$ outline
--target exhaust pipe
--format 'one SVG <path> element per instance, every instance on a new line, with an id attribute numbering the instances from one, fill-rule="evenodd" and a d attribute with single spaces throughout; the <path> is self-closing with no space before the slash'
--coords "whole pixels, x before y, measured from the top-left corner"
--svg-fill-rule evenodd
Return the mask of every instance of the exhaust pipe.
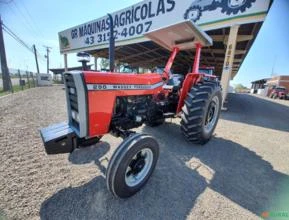
<path id="1" fill-rule="evenodd" d="M 115 64 L 115 44 L 114 33 L 114 29 L 113 18 L 111 14 L 108 14 L 109 19 L 110 31 L 109 48 L 109 60 L 110 68 L 110 72 L 114 72 Z"/>

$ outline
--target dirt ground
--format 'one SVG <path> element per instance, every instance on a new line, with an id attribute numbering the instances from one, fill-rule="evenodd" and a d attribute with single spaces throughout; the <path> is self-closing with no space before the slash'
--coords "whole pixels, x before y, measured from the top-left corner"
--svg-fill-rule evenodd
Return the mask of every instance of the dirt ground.
<path id="1" fill-rule="evenodd" d="M 178 125 L 179 119 L 169 120 L 163 125 L 157 128 L 141 127 L 137 131 L 150 134 L 157 138 L 160 145 L 160 157 L 154 174 L 142 191 L 133 197 L 126 200 L 114 198 L 106 188 L 104 174 L 108 159 L 121 140 L 108 135 L 103 138 L 101 143 L 81 150 L 77 150 L 70 155 L 46 155 L 38 131 L 42 127 L 66 120 L 66 111 L 64 91 L 61 86 L 38 88 L 0 98 L 0 218 L 16 219 L 169 219 L 259 219 L 263 211 L 289 213 L 289 107 L 289 102 L 277 102 L 245 94 L 232 94 L 229 98 L 229 111 L 223 112 L 213 138 L 206 146 L 199 146 L 186 142 L 182 136 Z"/>

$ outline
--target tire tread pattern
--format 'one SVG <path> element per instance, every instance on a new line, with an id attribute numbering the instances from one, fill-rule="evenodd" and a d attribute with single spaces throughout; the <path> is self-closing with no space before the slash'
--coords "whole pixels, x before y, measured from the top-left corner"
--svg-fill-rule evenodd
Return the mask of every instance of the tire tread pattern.
<path id="1" fill-rule="evenodd" d="M 205 144 L 208 140 L 203 137 L 202 134 L 203 121 L 205 116 L 206 108 L 211 97 L 215 93 L 221 90 L 219 82 L 211 81 L 205 81 L 197 84 L 192 87 L 187 96 L 184 102 L 185 103 L 182 109 L 181 120 L 181 130 L 183 134 L 187 140 L 193 143 L 200 144 Z"/>

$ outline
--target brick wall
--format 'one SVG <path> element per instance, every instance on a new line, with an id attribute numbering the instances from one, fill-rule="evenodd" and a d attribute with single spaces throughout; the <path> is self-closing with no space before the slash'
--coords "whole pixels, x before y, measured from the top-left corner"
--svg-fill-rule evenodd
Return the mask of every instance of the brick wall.
<path id="1" fill-rule="evenodd" d="M 287 88 L 288 92 L 289 90 L 289 76 L 280 76 L 279 81 L 279 86 L 283 86 L 283 87 Z"/>
<path id="2" fill-rule="evenodd" d="M 269 92 L 268 90 L 269 94 L 271 90 L 270 87 L 271 89 L 273 85 L 285 87 L 289 92 L 289 76 L 276 76 L 274 77 L 273 77 L 267 81 L 267 83 L 269 86 Z"/>

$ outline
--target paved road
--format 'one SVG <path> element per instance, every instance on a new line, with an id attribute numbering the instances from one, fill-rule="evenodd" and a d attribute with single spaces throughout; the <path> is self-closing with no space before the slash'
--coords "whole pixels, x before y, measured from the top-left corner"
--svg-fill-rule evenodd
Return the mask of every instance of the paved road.
<path id="1" fill-rule="evenodd" d="M 144 189 L 132 198 L 126 200 L 116 199 L 107 191 L 103 172 L 110 156 L 121 140 L 108 135 L 103 138 L 103 142 L 95 146 L 76 151 L 70 155 L 45 156 L 37 128 L 66 119 L 64 91 L 59 87 L 40 88 L 0 99 L 0 122 L 6 125 L 0 127 L 0 161 L 4 161 L 0 165 L 0 199 L 0 211 L 11 218 L 26 219 L 101 219 L 241 219 L 258 219 L 263 211 L 289 211 L 289 159 L 289 107 L 249 95 L 233 94 L 229 97 L 229 112 L 223 112 L 213 139 L 206 146 L 198 146 L 186 142 L 179 131 L 178 118 L 157 128 L 142 127 L 136 130 L 156 136 L 160 145 L 160 158 L 154 174 Z"/>
<path id="2" fill-rule="evenodd" d="M 282 131 L 286 131 L 289 132 L 289 111 L 288 113 L 289 105 L 289 100 L 276 100 L 270 99 L 266 97 L 259 97 L 255 95 L 243 94 L 230 94 L 229 101 L 229 113 L 223 115 L 223 118 L 229 120 L 245 123 L 257 126 L 274 129 Z"/>

